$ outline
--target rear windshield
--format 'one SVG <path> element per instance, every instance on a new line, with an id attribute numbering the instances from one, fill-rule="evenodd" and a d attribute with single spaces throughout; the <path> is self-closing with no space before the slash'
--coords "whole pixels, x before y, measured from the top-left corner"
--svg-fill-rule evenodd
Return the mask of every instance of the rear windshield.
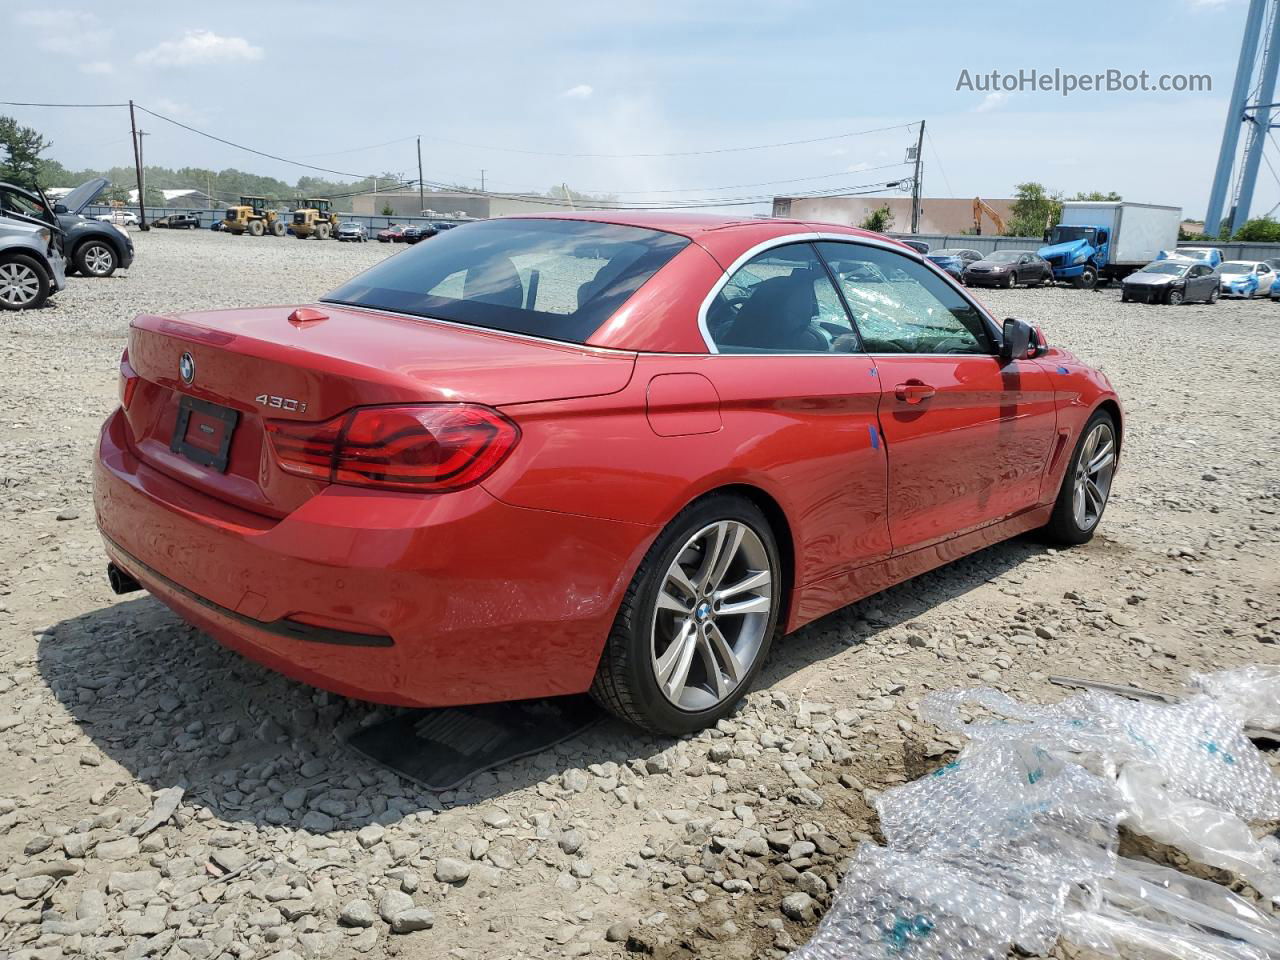
<path id="1" fill-rule="evenodd" d="M 511 219 L 474 222 L 464 230 L 447 230 L 428 244 L 418 244 L 361 274 L 324 298 L 330 302 L 394 311 L 581 344 L 645 282 L 690 242 L 686 238 L 653 230 L 574 220 Z"/>

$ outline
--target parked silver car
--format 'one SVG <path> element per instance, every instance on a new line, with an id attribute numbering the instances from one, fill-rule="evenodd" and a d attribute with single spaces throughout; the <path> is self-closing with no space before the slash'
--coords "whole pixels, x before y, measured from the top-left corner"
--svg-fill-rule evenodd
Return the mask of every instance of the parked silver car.
<path id="1" fill-rule="evenodd" d="M 368 242 L 368 230 L 362 223 L 354 221 L 342 221 L 337 227 L 336 237 L 339 241 Z"/>
<path id="2" fill-rule="evenodd" d="M 62 250 L 63 238 L 60 228 L 54 224 L 39 222 L 40 218 L 28 216 L 28 212 L 5 207 L 0 210 L 0 309 L 17 310 L 38 308 L 44 305 L 48 298 L 66 286 L 65 263 Z"/>

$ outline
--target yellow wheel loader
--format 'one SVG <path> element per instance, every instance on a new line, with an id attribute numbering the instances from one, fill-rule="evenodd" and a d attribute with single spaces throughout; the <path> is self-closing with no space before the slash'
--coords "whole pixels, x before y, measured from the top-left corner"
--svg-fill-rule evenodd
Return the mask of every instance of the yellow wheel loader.
<path id="1" fill-rule="evenodd" d="M 238 235 L 247 233 L 253 236 L 269 235 L 279 237 L 285 235 L 285 224 L 279 217 L 276 211 L 267 209 L 267 201 L 263 197 L 241 196 L 239 204 L 227 207 L 222 226 L 223 231 Z"/>
<path id="2" fill-rule="evenodd" d="M 303 201 L 303 205 L 293 211 L 290 227 L 294 235 L 300 239 L 306 239 L 311 236 L 324 240 L 335 236 L 340 217 L 331 211 L 331 200 L 319 198 L 310 198 Z"/>

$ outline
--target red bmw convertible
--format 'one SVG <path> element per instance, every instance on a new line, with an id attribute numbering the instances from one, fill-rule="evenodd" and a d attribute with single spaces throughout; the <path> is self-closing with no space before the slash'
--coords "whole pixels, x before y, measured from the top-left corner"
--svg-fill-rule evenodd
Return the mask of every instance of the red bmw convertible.
<path id="1" fill-rule="evenodd" d="M 1122 442 L 1122 410 L 1108 380 L 1019 320 L 996 321 L 967 291 L 908 247 L 873 233 L 819 223 L 640 213 L 584 214 L 477 221 L 384 261 L 312 305 L 136 317 L 121 364 L 120 405 L 103 427 L 95 465 L 96 513 L 118 593 L 143 588 L 230 647 L 287 675 L 345 695 L 398 705 L 437 706 L 590 692 L 618 716 L 655 732 L 688 732 L 725 717 L 751 683 L 775 638 L 844 605 L 1002 539 L 1035 529 L 1066 545 L 1089 540 L 1106 506 Z"/>

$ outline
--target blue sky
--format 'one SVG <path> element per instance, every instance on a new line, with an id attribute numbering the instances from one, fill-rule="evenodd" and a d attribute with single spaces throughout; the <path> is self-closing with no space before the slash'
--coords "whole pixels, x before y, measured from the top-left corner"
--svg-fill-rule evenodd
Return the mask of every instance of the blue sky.
<path id="1" fill-rule="evenodd" d="M 1128 199 L 1182 205 L 1187 216 L 1203 216 L 1244 21 L 1245 0 L 1154 0 L 1150 2 L 1078 2 L 1059 20 L 1055 8 L 1022 3 L 741 2 L 651 0 L 645 4 L 480 2 L 468 4 L 221 1 L 215 4 L 125 3 L 40 5 L 4 0 L 10 35 L 0 85 L 7 100 L 137 101 L 178 120 L 265 151 L 344 171 L 417 173 L 412 140 L 422 132 L 426 179 L 477 184 L 483 167 L 490 190 L 544 190 L 559 182 L 634 199 L 741 197 L 863 185 L 903 175 L 907 168 L 870 169 L 901 161 L 912 134 L 902 129 L 780 148 L 685 156 L 582 157 L 543 154 L 664 154 L 817 138 L 927 119 L 926 195 L 1008 197 L 1015 183 L 1030 179 L 1064 191 L 1117 190 Z M 1210 74 L 1211 93 L 1020 93 L 994 97 L 955 89 L 959 73 L 1028 69 Z M 120 110 L 5 109 L 53 139 L 52 155 L 71 167 L 131 163 L 127 116 Z M 236 167 L 293 180 L 305 170 L 238 151 L 145 117 L 147 161 L 168 166 Z M 1280 201 L 1280 188 L 1264 163 L 1253 210 L 1261 214 Z"/>

